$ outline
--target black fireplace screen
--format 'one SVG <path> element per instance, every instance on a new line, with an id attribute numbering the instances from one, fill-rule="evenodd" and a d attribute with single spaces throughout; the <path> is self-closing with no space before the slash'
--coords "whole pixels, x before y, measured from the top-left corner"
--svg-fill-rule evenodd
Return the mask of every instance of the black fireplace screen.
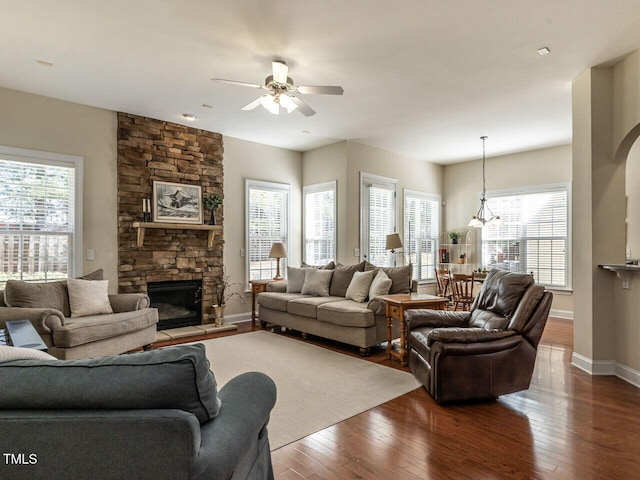
<path id="1" fill-rule="evenodd" d="M 201 302 L 202 286 L 201 281 L 197 281 L 184 281 L 150 282 L 147 285 L 147 292 L 150 298 L 151 303 L 151 307 L 158 309 L 159 319 L 157 330 L 161 330 L 201 324 Z"/>

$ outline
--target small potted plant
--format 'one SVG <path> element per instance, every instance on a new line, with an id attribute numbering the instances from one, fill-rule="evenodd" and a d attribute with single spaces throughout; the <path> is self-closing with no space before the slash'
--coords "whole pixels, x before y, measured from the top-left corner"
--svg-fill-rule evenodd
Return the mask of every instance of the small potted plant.
<path id="1" fill-rule="evenodd" d="M 205 209 L 211 212 L 209 224 L 212 225 L 216 225 L 215 211 L 222 205 L 223 201 L 223 197 L 217 194 L 213 194 L 211 195 L 207 195 L 203 196 L 203 204 Z"/>
<path id="2" fill-rule="evenodd" d="M 458 244 L 459 239 L 461 235 L 459 232 L 450 232 L 449 235 L 452 244 Z"/>

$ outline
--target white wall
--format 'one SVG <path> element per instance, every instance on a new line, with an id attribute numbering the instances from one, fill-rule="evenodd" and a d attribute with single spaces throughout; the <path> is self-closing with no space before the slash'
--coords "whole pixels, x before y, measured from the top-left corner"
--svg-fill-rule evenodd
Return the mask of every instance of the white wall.
<path id="1" fill-rule="evenodd" d="M 289 265 L 299 265 L 301 261 L 301 225 L 302 153 L 224 136 L 224 235 L 225 239 L 224 254 L 224 262 L 227 273 L 232 276 L 232 281 L 247 285 L 245 258 L 240 256 L 240 249 L 245 248 L 245 179 L 266 181 L 290 184 L 291 226 L 288 259 Z M 229 303 L 225 313 L 232 314 L 250 311 L 251 294 L 247 294 L 245 305 L 239 303 L 239 299 L 235 296 Z"/>
<path id="2" fill-rule="evenodd" d="M 116 142 L 117 120 L 115 112 L 67 102 L 21 92 L 0 88 L 0 145 L 80 156 L 84 158 L 83 227 L 84 250 L 95 249 L 96 257 L 94 261 L 87 261 L 84 252 L 83 273 L 102 268 L 109 283 L 110 292 L 115 293 L 118 287 L 117 198 L 117 147 Z"/>

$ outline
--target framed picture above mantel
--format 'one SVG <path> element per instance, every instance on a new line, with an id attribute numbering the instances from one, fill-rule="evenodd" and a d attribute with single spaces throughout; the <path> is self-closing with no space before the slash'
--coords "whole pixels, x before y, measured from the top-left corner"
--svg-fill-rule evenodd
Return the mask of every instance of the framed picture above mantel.
<path id="1" fill-rule="evenodd" d="M 203 224 L 203 211 L 201 186 L 166 182 L 160 181 L 153 181 L 153 222 L 167 223 L 192 224 Z"/>

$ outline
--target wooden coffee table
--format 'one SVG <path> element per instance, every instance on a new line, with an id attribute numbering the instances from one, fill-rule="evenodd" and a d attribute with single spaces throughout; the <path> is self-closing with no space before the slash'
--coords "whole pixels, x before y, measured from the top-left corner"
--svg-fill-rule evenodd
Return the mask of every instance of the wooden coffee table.
<path id="1" fill-rule="evenodd" d="M 401 365 L 407 365 L 406 356 L 407 331 L 404 315 L 404 310 L 423 308 L 441 310 L 445 309 L 449 301 L 447 298 L 426 294 L 410 293 L 412 294 L 396 294 L 383 296 L 379 298 L 384 301 L 386 306 L 387 328 L 387 354 L 389 358 L 395 357 L 399 359 Z M 399 351 L 394 351 L 392 343 L 393 339 L 392 328 L 394 318 L 399 320 L 401 329 Z"/>

